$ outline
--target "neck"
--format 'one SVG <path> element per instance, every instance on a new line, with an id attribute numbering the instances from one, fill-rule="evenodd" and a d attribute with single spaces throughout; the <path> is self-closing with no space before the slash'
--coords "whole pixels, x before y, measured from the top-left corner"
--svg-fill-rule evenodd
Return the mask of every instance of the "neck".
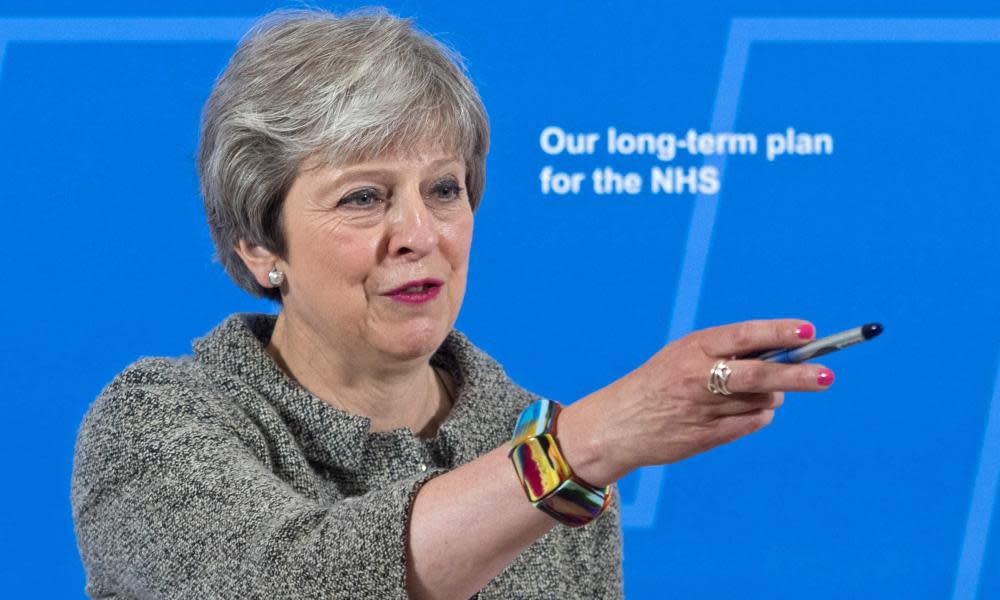
<path id="1" fill-rule="evenodd" d="M 322 336 L 290 319 L 282 312 L 278 317 L 267 351 L 285 372 L 311 393 L 325 402 L 343 411 L 368 417 L 373 432 L 407 428 L 420 437 L 432 437 L 450 410 L 453 383 L 446 372 L 434 370 L 428 358 L 409 361 L 389 361 L 384 357 L 352 352 L 329 344 Z"/>

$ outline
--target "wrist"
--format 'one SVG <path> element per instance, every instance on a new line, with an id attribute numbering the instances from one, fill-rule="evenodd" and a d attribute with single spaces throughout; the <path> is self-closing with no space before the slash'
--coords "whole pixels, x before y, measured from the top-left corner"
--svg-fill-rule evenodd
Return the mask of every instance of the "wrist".
<path id="1" fill-rule="evenodd" d="M 566 460 L 558 440 L 559 422 L 563 409 L 559 403 L 546 399 L 539 399 L 524 408 L 519 417 L 512 436 L 508 455 L 529 501 L 537 508 L 568 527 L 578 527 L 588 524 L 603 513 L 611 502 L 612 494 L 610 485 L 598 486 L 584 480 Z"/>
<path id="2" fill-rule="evenodd" d="M 613 448 L 606 442 L 604 422 L 595 415 L 589 400 L 585 398 L 563 409 L 558 420 L 558 443 L 563 456 L 575 475 L 593 486 L 602 487 L 612 484 L 626 473 L 617 466 L 617 462 L 613 457 Z"/>

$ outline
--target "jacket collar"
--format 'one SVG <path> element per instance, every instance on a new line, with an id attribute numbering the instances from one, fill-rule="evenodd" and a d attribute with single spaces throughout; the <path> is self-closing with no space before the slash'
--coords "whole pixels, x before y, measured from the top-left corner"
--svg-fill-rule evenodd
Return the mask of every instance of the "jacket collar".
<path id="1" fill-rule="evenodd" d="M 419 452 L 422 445 L 450 466 L 456 466 L 487 452 L 509 436 L 521 408 L 533 400 L 528 393 L 514 385 L 497 362 L 471 343 L 463 333 L 453 329 L 430 360 L 431 364 L 449 372 L 456 384 L 453 408 L 433 440 L 420 440 L 408 429 L 398 429 L 391 432 L 369 433 L 369 417 L 345 412 L 322 401 L 285 374 L 266 351 L 276 320 L 276 314 L 239 313 L 231 316 L 205 336 L 195 341 L 193 347 L 198 361 L 211 366 L 217 382 L 244 403 L 266 402 L 271 405 L 295 437 L 309 460 L 335 468 L 362 469 L 374 440 L 378 438 L 377 446 L 402 445 L 401 452 Z M 505 398 L 513 392 L 518 398 Z"/>

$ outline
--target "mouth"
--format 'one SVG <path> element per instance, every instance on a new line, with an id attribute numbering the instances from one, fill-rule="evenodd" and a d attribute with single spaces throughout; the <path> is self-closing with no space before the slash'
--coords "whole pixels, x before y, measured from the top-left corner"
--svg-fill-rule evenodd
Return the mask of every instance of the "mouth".
<path id="1" fill-rule="evenodd" d="M 400 294 L 422 294 L 438 288 L 442 286 L 444 282 L 436 279 L 422 279 L 408 282 L 382 295 L 390 296 Z"/>

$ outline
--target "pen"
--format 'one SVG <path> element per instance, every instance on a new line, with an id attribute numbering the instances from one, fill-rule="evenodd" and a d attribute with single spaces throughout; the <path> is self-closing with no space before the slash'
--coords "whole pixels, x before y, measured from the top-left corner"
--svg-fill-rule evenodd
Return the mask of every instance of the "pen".
<path id="1" fill-rule="evenodd" d="M 879 335 L 884 329 L 880 323 L 870 323 L 819 339 L 800 347 L 778 349 L 741 357 L 747 359 L 755 359 L 781 363 L 799 363 L 842 349 L 851 345 L 869 340 Z"/>

